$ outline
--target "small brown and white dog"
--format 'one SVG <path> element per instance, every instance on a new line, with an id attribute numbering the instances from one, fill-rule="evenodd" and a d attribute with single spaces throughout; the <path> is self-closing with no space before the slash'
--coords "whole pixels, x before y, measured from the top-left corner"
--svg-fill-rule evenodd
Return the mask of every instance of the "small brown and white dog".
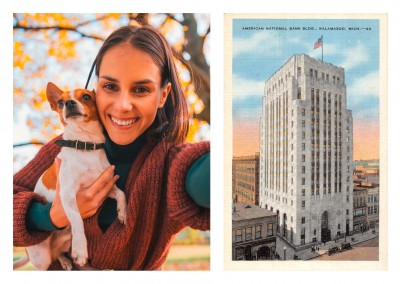
<path id="1" fill-rule="evenodd" d="M 46 93 L 52 109 L 58 113 L 64 128 L 63 140 L 59 140 L 55 143 L 63 147 L 57 157 L 61 159 L 61 163 L 58 178 L 60 187 L 59 191 L 61 203 L 71 225 L 62 231 L 53 232 L 51 236 L 41 243 L 26 248 L 28 257 L 37 270 L 47 270 L 51 263 L 58 258 L 65 270 L 72 270 L 72 264 L 70 260 L 64 253 L 69 251 L 71 245 L 71 256 L 76 264 L 82 266 L 86 264 L 88 259 L 87 242 L 84 230 L 84 225 L 77 206 L 76 193 L 80 188 L 91 185 L 109 165 L 104 148 L 105 139 L 102 126 L 97 111 L 94 92 L 84 89 L 77 89 L 73 91 L 63 92 L 54 83 L 48 82 Z M 52 202 L 55 198 L 57 175 L 54 163 L 41 177 L 37 183 L 34 192 L 46 198 L 48 202 Z M 118 219 L 124 225 L 126 221 L 126 198 L 124 193 L 114 185 L 108 196 L 117 200 Z"/>

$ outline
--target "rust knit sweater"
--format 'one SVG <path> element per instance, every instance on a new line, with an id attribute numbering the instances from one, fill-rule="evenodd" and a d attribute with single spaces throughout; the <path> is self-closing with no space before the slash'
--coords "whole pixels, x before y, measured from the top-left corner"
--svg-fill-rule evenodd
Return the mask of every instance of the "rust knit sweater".
<path id="1" fill-rule="evenodd" d="M 186 193 L 185 186 L 185 180 L 187 172 L 194 161 L 210 150 L 209 142 L 205 142 L 175 146 L 163 140 L 157 144 L 150 143 L 144 146 L 136 158 L 128 175 L 125 191 L 128 203 L 127 220 L 125 225 L 120 224 L 117 220 L 103 233 L 98 224 L 98 217 L 99 211 L 94 215 L 84 220 L 85 231 L 88 242 L 89 265 L 99 269 L 130 270 L 153 270 L 160 269 L 166 258 L 174 235 L 187 226 L 201 230 L 210 230 L 210 210 L 197 206 Z M 13 231 L 14 246 L 29 246 L 41 242 L 49 236 L 50 232 L 36 231 L 29 231 L 26 226 L 25 217 L 30 204 L 34 200 L 45 203 L 45 200 L 33 192 L 36 183 L 40 176 L 54 161 L 61 148 L 54 143 L 57 138 L 41 148 L 35 158 L 20 171 L 14 175 L 14 214 Z M 60 264 L 57 260 L 51 265 L 50 270 L 62 269 Z"/>

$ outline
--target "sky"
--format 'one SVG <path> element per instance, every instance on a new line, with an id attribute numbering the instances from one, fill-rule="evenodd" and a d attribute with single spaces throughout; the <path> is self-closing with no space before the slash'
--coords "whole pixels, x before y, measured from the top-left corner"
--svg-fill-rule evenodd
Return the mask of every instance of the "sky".
<path id="1" fill-rule="evenodd" d="M 328 63 L 345 68 L 345 81 L 347 88 L 347 109 L 352 111 L 353 118 L 354 160 L 379 159 L 379 73 L 380 69 L 379 54 L 379 20 L 375 19 L 368 20 L 330 19 L 233 19 L 232 28 L 232 110 L 233 132 L 233 155 L 251 155 L 259 151 L 258 131 L 261 114 L 261 107 L 265 81 L 283 65 L 291 57 L 295 54 L 306 54 L 317 59 L 322 59 L 322 48 L 314 49 L 314 43 L 323 35 L 323 60 Z"/>

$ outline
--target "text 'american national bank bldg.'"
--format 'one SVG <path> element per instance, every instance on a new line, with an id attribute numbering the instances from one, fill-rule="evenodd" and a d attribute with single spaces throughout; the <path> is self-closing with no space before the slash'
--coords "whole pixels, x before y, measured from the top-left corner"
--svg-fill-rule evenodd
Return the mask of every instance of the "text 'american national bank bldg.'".
<path id="1" fill-rule="evenodd" d="M 352 182 L 353 162 L 353 124 L 351 111 L 346 109 L 346 90 L 344 69 L 303 54 L 293 56 L 265 82 L 263 105 L 263 112 L 260 125 L 260 206 L 278 213 L 278 234 L 296 247 L 318 241 L 327 241 L 345 233 L 350 234 L 353 227 L 352 207 L 353 186 Z"/>

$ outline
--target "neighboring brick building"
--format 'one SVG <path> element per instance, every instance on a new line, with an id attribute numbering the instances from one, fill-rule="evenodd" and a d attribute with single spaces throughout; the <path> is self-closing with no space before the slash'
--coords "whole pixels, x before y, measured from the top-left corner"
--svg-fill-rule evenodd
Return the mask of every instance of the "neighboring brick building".
<path id="1" fill-rule="evenodd" d="M 232 195 L 233 202 L 244 202 L 259 205 L 259 153 L 255 153 L 255 155 L 249 156 L 234 157 L 232 163 Z"/>

